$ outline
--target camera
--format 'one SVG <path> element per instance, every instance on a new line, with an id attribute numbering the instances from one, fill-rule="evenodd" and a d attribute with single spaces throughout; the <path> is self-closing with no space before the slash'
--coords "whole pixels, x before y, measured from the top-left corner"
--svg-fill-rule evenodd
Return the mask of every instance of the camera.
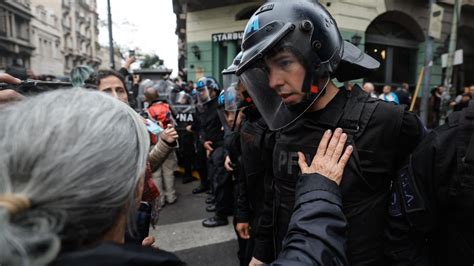
<path id="1" fill-rule="evenodd" d="M 42 81 L 32 80 L 28 80 L 18 84 L 12 84 L 0 83 L 0 90 L 11 89 L 25 96 L 33 95 L 53 90 L 61 89 L 66 88 L 72 88 L 72 83 L 66 82 L 54 82 Z"/>

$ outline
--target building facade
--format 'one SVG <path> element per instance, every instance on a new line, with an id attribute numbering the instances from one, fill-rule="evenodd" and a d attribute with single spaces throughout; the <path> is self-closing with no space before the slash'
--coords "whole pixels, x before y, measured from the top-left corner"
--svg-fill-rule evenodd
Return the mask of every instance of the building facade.
<path id="1" fill-rule="evenodd" d="M 399 86 L 405 81 L 413 89 L 425 60 L 426 39 L 429 26 L 429 0 L 321 0 L 320 2 L 328 9 L 336 21 L 344 39 L 353 43 L 381 62 L 381 68 L 366 80 L 374 83 L 380 90 L 383 85 Z M 228 65 L 240 49 L 242 33 L 247 21 L 253 13 L 264 1 L 224 1 L 210 0 L 197 2 L 193 0 L 173 0 L 174 8 L 177 18 L 177 33 L 180 40 L 180 49 L 179 68 L 187 73 L 188 80 L 195 80 L 204 75 L 220 76 L 220 72 Z M 458 31 L 457 49 L 463 49 L 464 59 L 463 64 L 455 67 L 453 83 L 458 87 L 474 82 L 473 76 L 474 60 L 473 56 L 474 38 L 474 0 L 463 0 Z M 441 24 L 441 38 L 434 40 L 433 51 L 433 66 L 431 70 L 431 86 L 441 84 L 443 79 L 443 69 L 441 65 L 441 54 L 447 52 L 453 11 L 454 0 L 439 0 L 437 4 L 445 9 Z"/>
<path id="2" fill-rule="evenodd" d="M 31 23 L 32 27 L 31 36 L 32 36 L 31 40 L 35 49 L 31 58 L 31 69 L 35 75 L 62 75 L 64 71 L 64 59 L 63 48 L 61 44 L 62 35 L 60 17 L 50 8 L 46 7 L 42 4 L 38 4 L 36 0 L 32 0 L 32 10 L 34 16 Z"/>
<path id="3" fill-rule="evenodd" d="M 98 43 L 98 36 L 99 32 L 98 27 L 98 14 L 96 11 L 96 0 L 78 0 L 74 1 L 70 0 L 57 0 L 61 1 L 62 13 L 62 23 L 64 55 L 64 73 L 68 74 L 74 66 L 85 64 L 95 67 L 99 66 L 101 62 L 98 52 L 100 46 Z"/>
<path id="4" fill-rule="evenodd" d="M 34 48 L 31 41 L 31 21 L 33 16 L 31 10 L 31 4 L 29 0 L 0 0 L 0 71 L 4 71 L 8 66 L 12 65 L 14 60 L 21 59 L 25 67 L 30 67 L 30 61 Z"/>
<path id="5" fill-rule="evenodd" d="M 100 69 L 111 69 L 110 52 L 109 46 L 101 46 L 99 50 L 97 51 L 98 53 L 99 59 L 101 60 L 101 64 L 97 67 Z M 120 51 L 119 47 L 114 47 L 114 57 L 115 69 L 119 69 L 121 65 L 123 60 L 123 56 Z"/>

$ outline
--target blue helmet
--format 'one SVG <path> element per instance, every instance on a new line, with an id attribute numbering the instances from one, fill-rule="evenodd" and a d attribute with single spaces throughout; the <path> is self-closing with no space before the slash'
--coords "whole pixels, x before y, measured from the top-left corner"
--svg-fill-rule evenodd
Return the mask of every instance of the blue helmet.
<path id="1" fill-rule="evenodd" d="M 204 88 L 211 89 L 212 89 L 218 92 L 221 91 L 220 85 L 219 84 L 214 78 L 209 76 L 210 77 L 203 77 L 199 79 L 196 83 L 196 88 L 198 91 L 204 89 Z"/>
<path id="2" fill-rule="evenodd" d="M 237 108 L 233 109 L 229 109 L 228 106 L 230 103 L 234 103 L 236 100 L 236 94 L 234 93 L 228 93 L 228 92 L 224 90 L 220 92 L 220 93 L 217 100 L 218 101 L 218 105 L 219 107 L 223 107 L 225 106 L 226 111 L 236 111 Z"/>

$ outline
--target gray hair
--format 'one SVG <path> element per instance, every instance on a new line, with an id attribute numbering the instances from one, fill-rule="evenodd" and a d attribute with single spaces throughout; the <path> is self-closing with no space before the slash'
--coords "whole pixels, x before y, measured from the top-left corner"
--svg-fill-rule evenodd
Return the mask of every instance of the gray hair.
<path id="1" fill-rule="evenodd" d="M 128 211 L 129 223 L 133 223 L 134 212 L 136 208 L 137 186 L 145 170 L 149 141 L 145 126 L 138 115 L 127 105 L 103 93 L 81 89 L 48 92 L 0 109 L 0 194 L 23 194 L 31 201 L 31 208 L 12 216 L 5 208 L 0 207 L 0 265 L 34 265 L 47 264 L 55 259 L 60 250 L 73 249 L 100 241 L 122 212 Z"/>

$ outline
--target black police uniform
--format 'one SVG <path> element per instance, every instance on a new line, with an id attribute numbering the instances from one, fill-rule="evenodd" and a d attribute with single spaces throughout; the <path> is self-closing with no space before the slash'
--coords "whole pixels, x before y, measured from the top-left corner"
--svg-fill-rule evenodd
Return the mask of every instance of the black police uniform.
<path id="1" fill-rule="evenodd" d="M 447 123 L 434 130 L 424 139 L 413 153 L 408 165 L 400 173 L 392 188 L 392 199 L 390 207 L 390 229 L 387 234 L 391 244 L 386 252 L 394 261 L 392 265 L 474 265 L 474 101 L 470 101 L 470 106 L 461 111 L 453 113 L 447 118 Z"/>
<path id="2" fill-rule="evenodd" d="M 287 234 L 283 242 L 283 247 L 277 259 L 270 265 L 300 266 L 307 265 L 348 265 L 347 258 L 344 250 L 346 238 L 347 222 L 342 212 L 342 203 L 340 190 L 336 183 L 318 174 L 312 174 L 299 177 L 295 193 L 296 198 L 295 203 L 295 207 L 290 221 Z"/>
<path id="3" fill-rule="evenodd" d="M 401 107 L 371 98 L 357 84 L 350 92 L 342 88 L 331 102 L 322 110 L 315 112 L 307 112 L 293 124 L 276 133 L 276 143 L 273 155 L 273 165 L 274 173 L 272 202 L 266 204 L 267 209 L 271 207 L 271 211 L 264 211 L 265 215 L 272 214 L 273 218 L 262 218 L 261 221 L 271 221 L 271 225 L 261 223 L 258 228 L 260 232 L 254 256 L 263 261 L 269 261 L 280 252 L 282 244 L 294 206 L 295 198 L 295 188 L 299 172 L 297 151 L 304 152 L 309 163 L 313 158 L 320 140 L 325 130 L 340 127 L 349 135 L 348 143 L 355 148 L 346 168 L 340 187 L 343 195 L 343 209 L 348 221 L 349 227 L 347 247 L 347 256 L 351 265 L 387 265 L 383 255 L 384 245 L 383 234 L 387 216 L 386 209 L 389 197 L 390 183 L 395 177 L 397 168 L 414 148 L 419 140 L 422 126 L 415 115 L 404 111 Z M 275 250 L 271 251 L 265 246 L 270 246 L 275 243 Z"/>
<path id="4" fill-rule="evenodd" d="M 195 134 L 186 130 L 186 127 L 193 124 L 195 120 L 195 109 L 190 105 L 177 105 L 172 108 L 176 109 L 176 117 L 175 119 L 177 124 L 176 127 L 179 137 L 179 147 L 177 151 L 178 157 L 178 161 L 184 170 L 183 182 L 193 180 L 192 174 L 193 166 L 196 156 L 195 141 Z"/>
<path id="5" fill-rule="evenodd" d="M 216 97 L 205 104 L 202 111 L 198 113 L 200 126 L 199 133 L 202 138 L 202 142 L 211 141 L 214 150 L 210 155 L 207 161 L 207 166 L 208 176 L 212 185 L 216 203 L 216 215 L 219 217 L 224 218 L 232 214 L 232 192 L 229 193 L 228 188 L 232 188 L 230 175 L 224 168 L 225 152 L 223 145 L 224 143 L 224 133 L 222 129 L 222 125 L 217 112 L 218 103 Z"/>
<path id="6" fill-rule="evenodd" d="M 235 218 L 234 223 L 248 223 L 250 228 L 250 239 L 244 240 L 239 238 L 239 250 L 238 255 L 241 265 L 248 265 L 252 257 L 255 237 L 255 230 L 257 226 L 257 221 L 260 212 L 263 208 L 264 198 L 264 184 L 265 170 L 264 153 L 265 137 L 268 132 L 268 128 L 255 107 L 251 106 L 243 110 L 244 117 L 240 129 L 236 135 L 240 139 L 233 144 L 237 146 L 233 148 L 238 151 L 229 153 L 232 162 L 237 162 L 234 173 L 236 179 L 235 190 Z M 232 156 L 235 152 L 238 156 Z"/>
<path id="7" fill-rule="evenodd" d="M 310 164 L 324 130 L 340 127 L 348 134 L 348 143 L 354 146 L 354 151 L 346 167 L 341 187 L 343 198 L 343 209 L 349 224 L 347 254 L 350 265 L 385 265 L 383 233 L 387 217 L 386 207 L 388 202 L 390 183 L 396 176 L 397 168 L 414 148 L 419 139 L 422 126 L 415 115 L 405 112 L 402 107 L 373 99 L 358 86 L 354 86 L 350 92 L 341 88 L 333 99 L 321 110 L 314 112 L 309 111 L 324 93 L 331 79 L 336 78 L 341 82 L 362 78 L 379 68 L 380 63 L 343 38 L 332 15 L 317 1 L 294 0 L 290 1 L 270 1 L 261 6 L 253 15 L 245 28 L 242 46 L 242 61 L 236 72 L 270 129 L 277 130 L 273 155 L 273 185 L 265 191 L 274 191 L 265 204 L 267 210 L 263 214 L 257 233 L 256 247 L 254 253 L 256 258 L 266 262 L 271 260 L 281 249 L 283 238 L 286 232 L 295 201 L 295 187 L 299 171 L 297 151 L 303 151 Z M 290 100 L 296 89 L 301 94 L 297 103 Z M 295 88 L 296 81 L 301 82 L 301 88 Z M 272 243 L 276 250 L 267 249 Z M 334 88 L 331 83 L 331 93 Z"/>

